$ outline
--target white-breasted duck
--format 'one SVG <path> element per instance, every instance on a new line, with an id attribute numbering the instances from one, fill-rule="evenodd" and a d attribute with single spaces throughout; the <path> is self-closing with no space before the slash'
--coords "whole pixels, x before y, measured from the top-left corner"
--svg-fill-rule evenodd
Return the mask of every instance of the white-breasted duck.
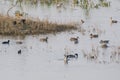
<path id="1" fill-rule="evenodd" d="M 68 59 L 74 58 L 77 59 L 78 58 L 78 54 L 76 52 L 75 54 L 71 54 L 63 55 Z"/>

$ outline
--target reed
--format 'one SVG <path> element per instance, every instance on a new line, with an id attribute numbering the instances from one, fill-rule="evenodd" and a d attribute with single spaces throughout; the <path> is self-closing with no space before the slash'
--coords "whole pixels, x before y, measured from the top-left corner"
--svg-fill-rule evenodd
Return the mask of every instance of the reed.
<path id="1" fill-rule="evenodd" d="M 65 31 L 74 30 L 78 28 L 72 23 L 64 24 L 62 24 L 54 23 L 47 20 L 43 20 L 43 21 L 36 19 L 38 20 L 26 19 L 17 19 L 13 17 L 9 17 L 1 15 L 0 16 L 0 35 L 17 35 L 15 36 L 21 35 L 25 36 L 26 35 L 31 35 L 42 34 L 55 33 Z"/>

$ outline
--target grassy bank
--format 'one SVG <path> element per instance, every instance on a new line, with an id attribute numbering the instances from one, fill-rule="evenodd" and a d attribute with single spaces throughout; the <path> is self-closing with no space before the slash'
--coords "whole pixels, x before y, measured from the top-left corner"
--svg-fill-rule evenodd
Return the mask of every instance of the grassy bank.
<path id="1" fill-rule="evenodd" d="M 42 20 L 44 21 L 39 20 L 35 20 L 35 21 L 31 19 L 16 19 L 12 17 L 8 17 L 6 16 L 0 15 L 0 35 L 9 35 L 7 36 L 12 35 L 14 36 L 23 35 L 23 36 L 28 35 L 42 34 L 55 33 L 65 31 L 73 30 L 77 29 L 75 25 L 70 23 L 71 24 L 67 23 L 69 24 L 61 24 L 49 22 L 48 20 Z"/>

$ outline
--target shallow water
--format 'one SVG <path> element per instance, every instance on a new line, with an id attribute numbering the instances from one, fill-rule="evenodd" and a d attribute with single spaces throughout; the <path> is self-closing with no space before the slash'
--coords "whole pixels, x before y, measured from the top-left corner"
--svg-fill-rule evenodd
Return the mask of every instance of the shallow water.
<path id="1" fill-rule="evenodd" d="M 77 31 L 64 32 L 56 34 L 27 36 L 23 39 L 16 38 L 10 37 L 0 37 L 0 79 L 5 80 L 41 80 L 39 79 L 48 80 L 70 80 L 77 79 L 89 80 L 87 79 L 94 80 L 111 80 L 115 79 L 116 80 L 120 80 L 119 73 L 120 75 L 120 58 L 117 56 L 114 61 L 110 61 L 111 52 L 115 50 L 116 48 L 120 46 L 120 35 L 119 37 L 120 31 L 120 4 L 119 6 L 120 1 L 118 0 L 111 0 L 111 6 L 107 8 L 91 9 L 89 13 L 89 16 L 86 16 L 84 10 L 76 6 L 73 10 L 72 8 L 67 6 L 67 10 L 61 9 L 61 12 L 58 11 L 55 6 L 47 7 L 49 6 L 40 6 L 35 8 L 31 7 L 33 8 L 24 7 L 24 11 L 30 14 L 29 15 L 29 16 L 34 17 L 38 17 L 41 19 L 47 19 L 54 22 L 55 21 L 59 23 L 74 22 L 78 22 L 82 19 L 85 20 L 85 23 L 81 25 L 82 29 L 83 29 L 87 30 L 83 33 L 81 33 L 79 28 Z M 92 47 L 97 48 L 98 48 L 99 52 L 99 55 L 97 61 L 90 61 L 83 57 L 83 50 L 87 53 L 91 52 Z M 67 50 L 70 54 L 78 53 L 79 56 L 77 60 L 71 60 L 68 65 L 64 64 L 63 58 L 66 51 Z M 0 12 L 2 13 L 6 13 L 10 5 L 9 6 L 9 1 L 5 0 L 6 1 L 0 0 Z M 100 46 L 99 41 L 102 40 L 110 40 L 109 47 L 110 45 L 110 47 L 106 49 L 102 49 Z M 100 34 L 98 38 L 94 39 L 90 39 L 90 38 L 89 34 L 93 31 L 88 31 L 94 29 L 92 28 L 97 28 L 98 32 L 94 32 Z M 75 45 L 73 41 L 72 43 L 70 40 L 71 37 L 76 37 L 79 36 L 79 43 Z M 110 24 L 110 18 L 112 15 L 113 19 L 118 20 L 118 24 Z M 48 43 L 39 41 L 41 40 L 39 39 L 45 37 L 48 36 Z M 8 45 L 3 45 L 2 42 L 7 40 L 10 39 L 10 44 Z M 16 7 L 9 13 L 13 16 L 14 11 L 20 8 Z M 23 44 L 16 44 L 16 41 L 23 41 Z M 20 56 L 17 52 L 21 49 L 22 50 L 22 54 Z"/>
<path id="2" fill-rule="evenodd" d="M 90 15 L 85 15 L 88 14 L 85 9 L 83 9 L 78 6 L 72 7 L 72 5 L 71 7 L 72 3 L 70 3 L 66 5 L 65 4 L 65 9 L 63 8 L 59 8 L 61 9 L 56 8 L 56 5 L 51 6 L 43 5 L 39 5 L 35 7 L 33 6 L 30 7 L 29 5 L 24 5 L 23 3 L 22 8 L 18 6 L 14 7 L 10 12 L 10 15 L 14 16 L 15 11 L 18 10 L 23 12 L 28 13 L 29 18 L 30 17 L 33 17 L 41 19 L 47 19 L 54 22 L 58 22 L 62 23 L 67 22 L 80 22 L 81 19 L 89 21 L 92 21 L 97 24 L 101 22 L 102 20 L 104 23 L 106 19 L 106 21 L 110 19 L 108 18 L 111 17 L 111 16 L 116 19 L 119 20 L 120 20 L 118 16 L 120 16 L 119 12 L 120 13 L 119 7 L 120 9 L 119 0 L 114 0 L 116 1 L 111 0 L 107 0 L 111 2 L 111 6 L 107 8 L 108 7 L 101 7 L 97 9 L 90 9 L 89 14 Z M 7 15 L 7 10 L 8 10 L 12 3 L 9 3 L 9 1 L 5 2 L 7 1 L 5 0 L 6 1 L 0 0 L 0 12 L 4 14 L 6 13 Z"/>
<path id="3" fill-rule="evenodd" d="M 23 44 L 16 44 L 17 39 L 10 39 L 10 45 L 6 45 L 0 44 L 0 71 L 1 79 L 7 80 L 11 79 L 16 80 L 33 80 L 33 79 L 37 80 L 42 79 L 46 80 L 53 79 L 63 80 L 84 79 L 86 80 L 91 79 L 95 80 L 96 79 L 107 79 L 111 80 L 114 79 L 119 80 L 120 78 L 118 75 L 120 72 L 120 64 L 113 62 L 110 61 L 110 51 L 114 50 L 111 48 L 104 50 L 99 47 L 100 52 L 99 55 L 98 62 L 90 61 L 83 57 L 82 50 L 83 50 L 87 52 L 91 52 L 91 44 L 95 43 L 94 44 L 94 48 L 96 46 L 98 46 L 98 39 L 91 40 L 90 38 L 81 35 L 80 33 L 76 32 L 73 31 L 74 34 L 64 32 L 56 35 L 49 35 L 31 36 L 26 37 L 23 41 Z M 64 64 L 63 57 L 64 59 L 65 49 L 67 47 L 69 53 L 74 54 L 74 53 L 78 53 L 79 56 L 77 60 L 71 60 L 68 65 Z M 73 36 L 78 36 L 80 37 L 79 42 L 80 43 L 75 45 L 72 41 L 71 43 L 69 40 L 69 38 Z M 49 36 L 48 43 L 42 42 L 40 42 L 40 38 L 46 37 L 44 36 Z M 21 55 L 17 54 L 17 52 L 20 48 L 22 50 L 22 54 Z M 99 63 L 99 61 L 106 61 L 106 63 Z M 2 38 L 0 42 L 1 42 L 7 39 Z M 101 53 L 104 52 L 104 55 Z"/>

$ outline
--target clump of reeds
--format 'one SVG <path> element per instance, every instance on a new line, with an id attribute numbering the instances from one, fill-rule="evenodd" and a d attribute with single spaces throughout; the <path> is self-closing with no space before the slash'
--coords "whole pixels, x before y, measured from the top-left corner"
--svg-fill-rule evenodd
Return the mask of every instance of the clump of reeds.
<path id="1" fill-rule="evenodd" d="M 68 24 L 70 23 L 66 24 L 61 24 L 49 22 L 48 20 L 42 20 L 44 21 L 39 20 L 23 19 L 16 19 L 12 17 L 8 17 L 0 15 L 0 35 L 29 35 L 42 34 L 55 33 L 59 32 L 73 30 L 74 28 L 74 30 L 78 28 L 73 24 L 72 23 Z"/>
<path id="2" fill-rule="evenodd" d="M 80 0 L 80 7 L 84 9 L 96 8 L 103 7 L 110 7 L 110 2 L 105 0 L 99 0 L 99 2 L 97 4 L 96 1 L 92 0 Z"/>
<path id="3" fill-rule="evenodd" d="M 32 5 L 37 6 L 38 4 L 50 6 L 54 4 L 56 4 L 60 2 L 67 2 L 69 0 L 17 0 L 18 3 L 21 4 L 31 5 L 34 6 Z"/>

